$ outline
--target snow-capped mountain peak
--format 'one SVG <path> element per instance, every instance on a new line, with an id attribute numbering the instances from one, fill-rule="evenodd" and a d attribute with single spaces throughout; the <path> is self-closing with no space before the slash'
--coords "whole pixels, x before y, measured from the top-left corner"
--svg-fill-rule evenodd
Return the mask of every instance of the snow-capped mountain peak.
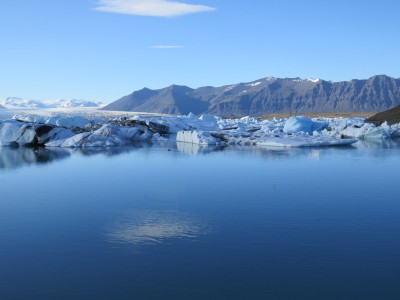
<path id="1" fill-rule="evenodd" d="M 26 99 L 15 97 L 8 97 L 4 99 L 0 99 L 0 108 L 3 107 L 9 109 L 35 109 L 58 108 L 66 108 L 89 107 L 93 108 L 105 106 L 100 102 L 96 102 L 88 101 L 80 99 L 62 99 L 46 100 Z"/>

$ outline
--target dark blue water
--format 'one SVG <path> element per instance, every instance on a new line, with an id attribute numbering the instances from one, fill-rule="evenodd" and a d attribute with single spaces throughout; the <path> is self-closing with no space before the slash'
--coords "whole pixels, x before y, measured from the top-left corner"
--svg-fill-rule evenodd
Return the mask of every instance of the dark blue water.
<path id="1" fill-rule="evenodd" d="M 175 147 L 147 146 L 86 151 L 0 148 L 0 299 L 97 299 L 258 299 L 285 300 L 308 299 L 400 299 L 400 142 L 360 144 L 356 147 L 281 150 L 251 147 L 203 150 L 186 144 Z"/>

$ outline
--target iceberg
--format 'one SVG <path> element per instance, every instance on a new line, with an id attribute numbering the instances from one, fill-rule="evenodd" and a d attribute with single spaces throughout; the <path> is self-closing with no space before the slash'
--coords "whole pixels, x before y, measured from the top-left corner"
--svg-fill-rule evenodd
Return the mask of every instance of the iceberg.
<path id="1" fill-rule="evenodd" d="M 311 134 L 315 131 L 321 131 L 326 128 L 328 124 L 324 122 L 316 122 L 309 118 L 301 116 L 296 116 L 298 117 L 290 117 L 285 123 L 283 130 L 284 133 L 290 134 L 297 133 L 302 131 Z"/>
<path id="2" fill-rule="evenodd" d="M 36 127 L 29 124 L 21 124 L 17 122 L 13 121 L 6 121 L 0 124 L 0 145 L 4 146 L 21 145 L 27 145 L 35 143 L 36 131 Z"/>
<path id="3" fill-rule="evenodd" d="M 365 123 L 362 127 L 355 125 L 346 128 L 341 132 L 342 136 L 346 137 L 350 137 L 364 140 L 369 139 L 386 139 L 390 138 L 392 134 L 391 132 L 391 128 L 386 122 L 381 125 L 382 126 L 377 126 L 371 123 Z"/>
<path id="4" fill-rule="evenodd" d="M 270 119 L 262 120 L 250 117 L 246 117 L 235 119 L 226 119 L 211 115 L 203 115 L 199 117 L 192 114 L 181 116 L 128 115 L 123 114 L 90 112 L 82 113 L 53 115 L 27 114 L 14 116 L 13 120 L 0 122 L 0 145 L 9 146 L 39 145 L 40 146 L 74 148 L 124 146 L 140 142 L 157 143 L 171 141 L 205 146 L 214 145 L 220 146 L 249 145 L 269 147 L 316 147 L 342 145 L 348 145 L 360 140 L 370 139 L 381 140 L 389 139 L 400 135 L 400 123 L 389 126 L 386 122 L 380 126 L 364 123 L 365 118 L 310 118 L 299 116 L 286 119 Z"/>
<path id="5" fill-rule="evenodd" d="M 224 142 L 221 139 L 214 137 L 212 133 L 211 132 L 203 131 L 179 131 L 177 134 L 176 141 L 178 142 L 182 142 L 195 144 L 200 145 L 218 145 Z"/>
<path id="6" fill-rule="evenodd" d="M 137 127 L 132 127 L 120 126 L 109 124 L 105 124 L 100 128 L 92 132 L 84 132 L 64 139 L 60 139 L 46 143 L 46 147 L 65 147 L 69 148 L 90 147 L 126 146 L 138 141 L 150 141 L 153 135 L 149 130 L 143 130 Z"/>

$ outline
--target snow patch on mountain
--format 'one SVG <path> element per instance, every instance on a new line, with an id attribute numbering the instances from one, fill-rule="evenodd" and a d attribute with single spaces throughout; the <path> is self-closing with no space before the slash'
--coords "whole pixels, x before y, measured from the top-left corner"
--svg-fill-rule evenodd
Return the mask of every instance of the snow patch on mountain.
<path id="1" fill-rule="evenodd" d="M 224 90 L 225 92 L 230 91 L 236 87 L 237 85 L 236 84 L 234 85 L 229 86 Z"/>
<path id="2" fill-rule="evenodd" d="M 293 78 L 295 79 L 291 79 L 295 82 L 308 82 L 317 83 L 321 80 L 320 79 L 316 78 L 310 78 L 306 79 L 298 78 Z"/>
<path id="3" fill-rule="evenodd" d="M 262 83 L 258 81 L 258 82 L 251 83 L 247 84 L 247 86 L 254 87 L 255 87 L 261 84 Z"/>

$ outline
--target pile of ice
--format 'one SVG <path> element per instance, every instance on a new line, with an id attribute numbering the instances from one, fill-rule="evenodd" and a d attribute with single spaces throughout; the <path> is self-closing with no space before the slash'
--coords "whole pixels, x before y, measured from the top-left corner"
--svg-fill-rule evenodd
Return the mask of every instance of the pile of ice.
<path id="1" fill-rule="evenodd" d="M 82 117 L 69 117 L 63 118 L 28 116 L 29 117 L 0 122 L 0 146 L 31 146 L 64 147 L 68 148 L 89 147 L 125 146 L 140 141 L 150 141 L 153 137 L 153 133 L 148 126 L 137 123 L 133 126 L 125 126 L 108 122 L 104 124 L 91 121 Z"/>
<path id="2" fill-rule="evenodd" d="M 388 139 L 394 137 L 400 136 L 400 124 L 390 126 L 385 123 L 380 126 L 368 123 L 364 123 L 364 118 L 315 118 L 313 119 L 300 116 L 284 119 L 259 120 L 255 118 L 225 119 L 215 117 L 214 124 L 218 125 L 219 131 L 206 131 L 202 128 L 200 120 L 196 130 L 191 129 L 183 132 L 178 132 L 177 141 L 206 145 L 218 145 L 222 144 L 233 145 L 253 145 L 287 147 L 302 147 L 344 145 L 355 143 L 357 140 L 380 139 Z"/>
<path id="3" fill-rule="evenodd" d="M 152 138 L 152 134 L 146 128 L 121 126 L 109 124 L 106 124 L 92 132 L 85 132 L 77 134 L 67 138 L 52 140 L 44 144 L 48 147 L 64 147 L 68 148 L 87 147 L 98 147 L 121 146 L 125 146 L 140 141 L 147 141 Z"/>
<path id="4" fill-rule="evenodd" d="M 226 119 L 211 115 L 203 115 L 199 117 L 191 114 L 183 116 L 115 116 L 96 118 L 83 115 L 56 116 L 26 115 L 16 115 L 13 120 L 0 122 L 0 145 L 41 145 L 49 147 L 96 147 L 128 145 L 133 143 L 145 141 L 152 142 L 173 138 L 180 142 L 202 145 L 252 145 L 282 147 L 302 147 L 344 145 L 351 144 L 361 139 L 389 139 L 400 135 L 400 124 L 390 126 L 385 123 L 380 126 L 365 123 L 363 118 L 308 118 L 300 116 L 283 119 L 275 119 L 260 120 L 256 118 L 247 117 L 235 119 Z"/>

